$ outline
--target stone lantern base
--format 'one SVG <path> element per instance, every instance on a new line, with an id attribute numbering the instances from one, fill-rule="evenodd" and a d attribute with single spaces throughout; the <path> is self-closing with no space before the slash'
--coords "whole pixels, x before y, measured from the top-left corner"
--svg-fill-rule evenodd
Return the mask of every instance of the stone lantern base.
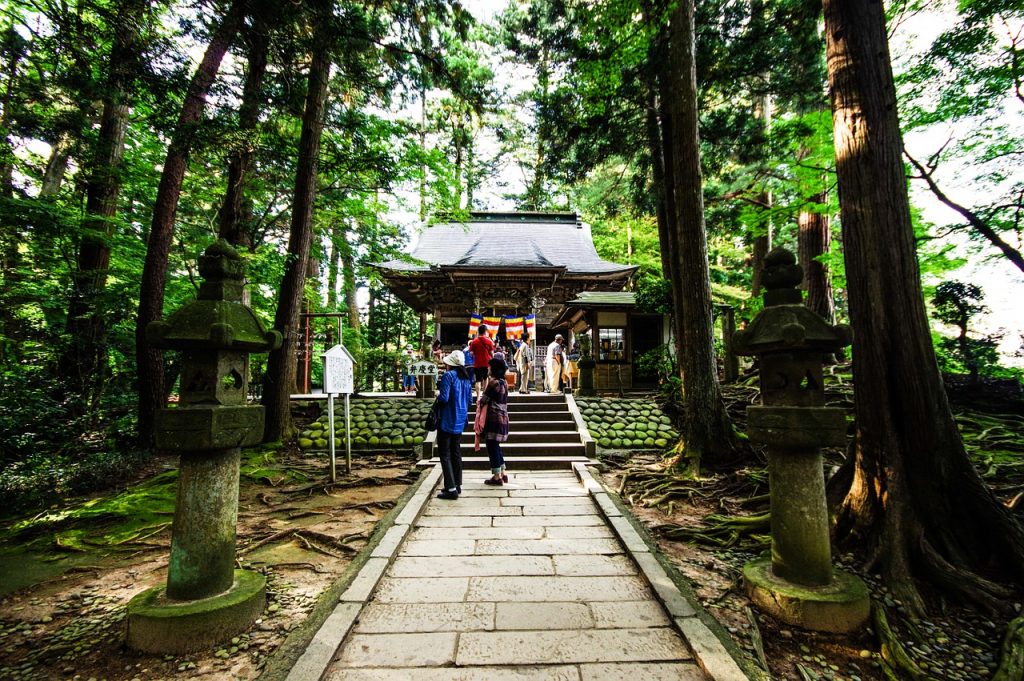
<path id="1" fill-rule="evenodd" d="M 748 563 L 742 569 L 748 595 L 757 607 L 779 620 L 805 629 L 838 633 L 846 633 L 860 629 L 870 617 L 870 595 L 864 582 L 859 578 L 846 572 L 834 571 L 832 584 L 822 587 L 804 586 L 780 579 L 772 573 L 770 559 L 766 558 Z"/>
<path id="2" fill-rule="evenodd" d="M 261 573 L 245 570 L 234 570 L 234 584 L 228 591 L 208 598 L 191 601 L 176 601 L 165 598 L 165 586 L 150 589 L 135 596 L 127 605 L 127 643 L 130 648 L 141 652 L 161 654 L 180 654 L 205 649 L 227 640 L 247 629 L 260 615 L 264 609 L 266 579 Z"/>

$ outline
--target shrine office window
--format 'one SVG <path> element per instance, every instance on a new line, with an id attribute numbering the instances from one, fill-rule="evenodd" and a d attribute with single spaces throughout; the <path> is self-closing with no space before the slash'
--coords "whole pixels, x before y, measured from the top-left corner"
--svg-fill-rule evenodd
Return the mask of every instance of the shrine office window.
<path id="1" fill-rule="evenodd" d="M 598 338 L 598 359 L 601 361 L 621 361 L 625 359 L 625 328 L 621 327 L 600 327 Z"/>

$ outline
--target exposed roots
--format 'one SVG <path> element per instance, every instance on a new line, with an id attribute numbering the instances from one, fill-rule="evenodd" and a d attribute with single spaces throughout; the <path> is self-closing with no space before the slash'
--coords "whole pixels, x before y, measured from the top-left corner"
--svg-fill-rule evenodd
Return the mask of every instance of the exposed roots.
<path id="1" fill-rule="evenodd" d="M 1009 624 L 1003 641 L 999 666 L 993 676 L 991 681 L 1024 681 L 1024 616 L 1012 620 Z"/>
<path id="2" fill-rule="evenodd" d="M 872 615 L 875 632 L 880 642 L 880 664 L 887 678 L 902 679 L 911 679 L 915 681 L 926 681 L 930 678 L 918 665 L 904 647 L 889 625 L 884 606 L 874 602 L 872 609 Z"/>
<path id="3" fill-rule="evenodd" d="M 725 548 L 737 545 L 753 548 L 761 548 L 770 544 L 770 514 L 766 513 L 758 516 L 729 516 L 711 515 L 707 516 L 708 525 L 702 527 L 684 526 L 676 524 L 662 524 L 651 529 L 655 532 L 668 539 Z"/>

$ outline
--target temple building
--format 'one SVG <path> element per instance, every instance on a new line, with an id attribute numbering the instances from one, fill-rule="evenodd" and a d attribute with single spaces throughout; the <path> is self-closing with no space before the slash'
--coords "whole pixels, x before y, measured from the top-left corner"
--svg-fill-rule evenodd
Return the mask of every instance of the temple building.
<path id="1" fill-rule="evenodd" d="M 635 298 L 625 290 L 637 268 L 601 259 L 595 248 L 590 229 L 575 213 L 471 212 L 465 221 L 438 221 L 426 226 L 410 256 L 374 265 L 391 291 L 420 315 L 422 341 L 440 339 L 446 350 L 466 343 L 472 320 L 483 318 L 499 326 L 496 333 L 499 340 L 515 334 L 520 319 L 535 323 L 535 341 L 539 356 L 558 332 L 571 340 L 589 331 L 598 367 L 596 386 L 600 389 L 648 387 L 640 375 L 634 383 L 632 366 L 635 355 L 666 343 L 667 326 L 660 315 L 642 315 L 635 312 Z M 433 321 L 433 329 L 428 329 L 428 317 Z"/>

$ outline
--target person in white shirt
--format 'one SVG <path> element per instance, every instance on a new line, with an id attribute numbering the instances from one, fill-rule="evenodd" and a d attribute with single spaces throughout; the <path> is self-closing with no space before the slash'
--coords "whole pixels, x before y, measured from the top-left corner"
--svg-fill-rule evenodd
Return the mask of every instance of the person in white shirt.
<path id="1" fill-rule="evenodd" d="M 547 348 L 546 367 L 545 375 L 547 387 L 547 392 L 554 394 L 559 392 L 559 386 L 564 360 L 563 348 L 561 344 L 562 337 L 559 333 L 555 338 L 553 342 L 549 344 Z"/>

